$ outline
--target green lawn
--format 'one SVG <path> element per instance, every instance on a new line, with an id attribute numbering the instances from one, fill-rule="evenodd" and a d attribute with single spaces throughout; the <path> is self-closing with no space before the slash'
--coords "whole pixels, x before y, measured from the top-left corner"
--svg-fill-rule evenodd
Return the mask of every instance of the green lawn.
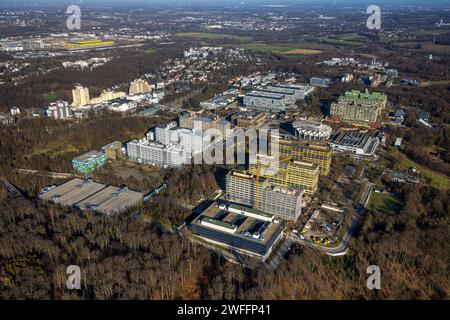
<path id="1" fill-rule="evenodd" d="M 252 37 L 244 36 L 240 36 L 225 34 L 212 33 L 192 32 L 185 32 L 183 33 L 179 33 L 175 34 L 177 37 L 195 39 L 199 40 L 210 39 L 226 39 L 235 40 L 239 41 L 244 42 L 252 41 L 254 39 Z"/>
<path id="2" fill-rule="evenodd" d="M 48 102 L 53 102 L 57 100 L 58 98 L 58 93 L 54 92 L 50 92 L 52 93 L 45 94 L 44 97 Z"/>
<path id="3" fill-rule="evenodd" d="M 396 197 L 391 195 L 373 192 L 370 199 L 367 207 L 370 211 L 389 212 L 397 212 L 402 209 L 402 204 L 400 200 Z"/>

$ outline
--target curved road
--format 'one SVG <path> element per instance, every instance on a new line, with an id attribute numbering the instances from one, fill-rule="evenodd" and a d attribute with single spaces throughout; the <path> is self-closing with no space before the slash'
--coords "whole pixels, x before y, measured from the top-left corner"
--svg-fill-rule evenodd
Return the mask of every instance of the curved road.
<path id="1" fill-rule="evenodd" d="M 352 220 L 352 223 L 339 246 L 330 248 L 331 247 L 327 247 L 321 246 L 307 240 L 300 239 L 298 235 L 290 235 L 289 237 L 293 240 L 301 244 L 324 252 L 329 255 L 333 256 L 337 256 L 346 255 L 350 241 L 359 224 L 359 221 L 370 198 L 373 188 L 371 183 L 367 179 L 363 180 L 368 183 L 362 197 L 355 211 L 355 214 Z"/>

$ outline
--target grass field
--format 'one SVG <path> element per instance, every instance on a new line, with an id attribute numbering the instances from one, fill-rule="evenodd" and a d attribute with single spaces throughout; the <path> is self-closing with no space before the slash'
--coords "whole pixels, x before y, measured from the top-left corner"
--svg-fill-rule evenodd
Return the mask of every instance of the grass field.
<path id="1" fill-rule="evenodd" d="M 49 102 L 53 102 L 57 100 L 58 98 L 58 93 L 54 92 L 49 93 L 44 95 L 45 100 Z"/>
<path id="2" fill-rule="evenodd" d="M 184 38 L 194 39 L 198 40 L 211 39 L 226 39 L 235 40 L 239 41 L 244 42 L 252 41 L 254 39 L 251 37 L 244 36 L 240 36 L 225 34 L 209 33 L 193 32 L 187 32 L 183 33 L 179 33 L 175 34 L 177 37 Z"/>
<path id="3" fill-rule="evenodd" d="M 399 170 L 406 170 L 412 167 L 416 167 L 420 172 L 420 173 L 424 178 L 429 179 L 431 185 L 435 188 L 445 190 L 450 188 L 450 178 L 444 174 L 435 171 L 417 163 L 413 161 L 403 154 L 398 151 L 394 151 L 393 155 L 397 160 L 395 167 Z"/>
<path id="4" fill-rule="evenodd" d="M 361 36 L 357 34 L 350 34 L 346 35 L 334 36 L 325 37 L 321 38 L 322 41 L 326 43 L 337 45 L 350 46 L 359 46 L 367 42 L 369 40 L 365 37 Z"/>
<path id="5" fill-rule="evenodd" d="M 323 53 L 322 52 L 321 50 L 308 49 L 304 49 L 298 48 L 300 49 L 295 49 L 285 52 L 285 54 L 290 55 L 311 55 Z"/>
<path id="6" fill-rule="evenodd" d="M 245 43 L 235 46 L 237 47 L 255 51 L 275 53 L 289 55 L 307 55 L 318 54 L 322 52 L 321 50 L 299 48 L 290 46 L 286 46 L 279 44 L 257 43 Z"/>
<path id="7" fill-rule="evenodd" d="M 393 212 L 397 212 L 402 209 L 402 204 L 400 200 L 396 197 L 395 196 L 381 193 L 374 193 L 376 192 L 372 193 L 372 194 L 367 207 L 370 211 L 374 211 L 385 212 L 385 213 L 395 211 Z"/>
<path id="8" fill-rule="evenodd" d="M 137 170 L 142 171 L 148 174 L 154 174 L 160 172 L 161 169 L 159 167 L 155 166 L 140 164 L 130 161 L 123 161 L 122 163 L 124 167 Z"/>
<path id="9" fill-rule="evenodd" d="M 415 32 L 415 35 L 419 36 L 436 35 L 444 35 L 450 33 L 450 30 L 448 29 L 436 29 L 432 30 L 424 30 Z"/>
<path id="10" fill-rule="evenodd" d="M 69 143 L 64 141 L 59 141 L 61 142 L 52 142 L 47 145 L 48 146 L 42 147 L 35 147 L 32 154 L 36 155 L 46 153 L 44 154 L 48 154 L 52 157 L 53 157 L 61 155 L 68 153 L 78 153 L 79 149 L 73 145 Z"/>

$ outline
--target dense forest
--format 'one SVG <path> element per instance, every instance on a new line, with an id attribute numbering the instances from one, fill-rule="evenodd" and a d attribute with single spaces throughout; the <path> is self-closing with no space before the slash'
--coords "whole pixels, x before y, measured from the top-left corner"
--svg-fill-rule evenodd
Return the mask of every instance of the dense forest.
<path id="1" fill-rule="evenodd" d="M 405 187 L 402 191 L 405 204 L 401 212 L 369 213 L 365 216 L 358 237 L 352 242 L 349 254 L 343 257 L 333 258 L 304 247 L 295 247 L 288 258 L 276 270 L 242 267 L 227 261 L 211 251 L 190 242 L 184 236 L 153 222 L 145 221 L 142 216 L 127 216 L 103 217 L 46 204 L 35 205 L 28 199 L 12 199 L 3 188 L 0 194 L 0 298 L 67 299 L 194 299 L 346 299 L 396 298 L 405 299 L 441 299 L 449 296 L 449 265 L 450 237 L 449 192 L 427 188 Z M 75 292 L 65 289 L 65 269 L 72 264 L 80 265 L 82 272 L 82 290 Z M 372 292 L 366 288 L 366 267 L 372 264 L 380 265 L 382 273 L 382 290 Z M 170 215 L 176 211 L 167 204 L 159 213 L 174 221 L 179 219 Z M 181 216 L 187 213 L 178 211 Z"/>

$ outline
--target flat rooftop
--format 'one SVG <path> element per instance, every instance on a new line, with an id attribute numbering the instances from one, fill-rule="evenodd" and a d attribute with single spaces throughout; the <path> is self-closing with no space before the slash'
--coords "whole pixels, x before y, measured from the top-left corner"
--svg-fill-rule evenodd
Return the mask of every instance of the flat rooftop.
<path id="1" fill-rule="evenodd" d="M 312 88 L 311 87 L 307 85 L 297 84 L 274 84 L 276 85 L 271 85 L 271 87 L 283 88 L 287 89 L 300 90 L 304 90 L 310 88 Z"/>
<path id="2" fill-rule="evenodd" d="M 269 87 L 265 87 L 258 89 L 264 92 L 274 93 L 278 94 L 287 95 L 294 95 L 296 94 L 295 90 L 289 88 L 272 86 L 267 86 Z"/>
<path id="3" fill-rule="evenodd" d="M 95 150 L 92 150 L 74 158 L 73 160 L 76 161 L 84 162 L 91 161 L 103 155 L 99 152 Z"/>
<path id="4" fill-rule="evenodd" d="M 64 206 L 73 206 L 83 210 L 91 209 L 99 213 L 110 214 L 121 212 L 131 206 L 140 202 L 143 198 L 143 194 L 139 192 L 133 191 L 126 188 L 120 188 L 113 186 L 108 186 L 104 184 L 95 182 L 91 180 L 84 180 L 76 178 L 46 192 L 41 193 L 37 196 L 42 200 L 60 204 Z"/>
<path id="5" fill-rule="evenodd" d="M 256 118 L 265 116 L 265 114 L 259 111 L 242 111 L 244 112 L 239 112 L 234 115 L 235 118 L 238 119 L 247 119 L 251 120 Z"/>
<path id="6" fill-rule="evenodd" d="M 339 145 L 350 147 L 360 148 L 364 147 L 367 142 L 371 137 L 369 133 L 365 132 L 355 131 L 341 131 L 335 135 L 332 141 L 336 144 Z"/>
<path id="7" fill-rule="evenodd" d="M 218 207 L 217 203 L 213 203 L 208 207 L 206 208 L 198 218 L 194 220 L 191 224 L 198 225 L 208 229 L 208 226 L 202 225 L 200 221 L 205 217 L 207 218 L 216 220 L 218 225 L 230 225 L 238 227 L 233 235 L 233 237 L 239 238 L 259 243 L 267 243 L 278 229 L 283 226 L 279 223 L 268 222 L 251 217 L 236 213 L 230 212 L 226 209 L 225 210 Z M 252 235 L 258 231 L 262 236 L 258 239 L 253 238 Z M 253 210 L 252 208 L 245 207 L 246 211 Z M 232 204 L 231 206 L 244 207 L 240 205 L 236 205 Z M 266 215 L 273 216 L 268 214 Z"/>
<path id="8" fill-rule="evenodd" d="M 177 152 L 178 151 L 182 151 L 181 145 L 176 144 L 170 145 L 166 145 L 155 142 L 154 141 L 133 139 L 126 144 L 132 143 L 130 144 L 135 144 L 155 149 L 165 150 L 169 151 L 173 151 Z"/>
<path id="9" fill-rule="evenodd" d="M 127 188 L 120 188 L 113 186 L 108 186 L 89 197 L 76 204 L 79 209 L 84 210 L 92 209 L 99 213 L 108 214 L 123 212 L 125 210 L 129 207 L 140 202 L 143 198 L 143 194 L 135 191 L 130 190 Z"/>
<path id="10" fill-rule="evenodd" d="M 284 99 L 285 95 L 283 94 L 275 93 L 264 90 L 254 90 L 247 93 L 246 96 L 259 98 L 270 99 L 280 100 Z"/>
<path id="11" fill-rule="evenodd" d="M 93 194 L 105 188 L 105 185 L 88 180 L 84 180 L 76 178 L 38 196 L 43 200 L 61 204 L 65 206 L 72 206 L 81 201 L 87 198 Z"/>

